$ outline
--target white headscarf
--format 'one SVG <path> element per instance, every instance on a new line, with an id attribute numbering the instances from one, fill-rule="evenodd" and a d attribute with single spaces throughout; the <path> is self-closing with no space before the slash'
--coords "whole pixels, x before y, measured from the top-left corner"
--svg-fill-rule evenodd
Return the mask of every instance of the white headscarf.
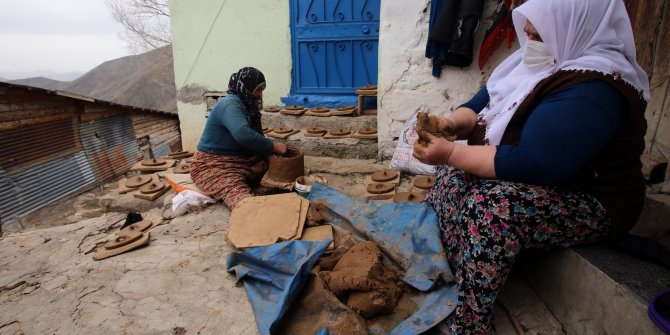
<path id="1" fill-rule="evenodd" d="M 521 48 L 510 56 L 494 70 L 487 84 L 491 103 L 479 114 L 487 123 L 486 138 L 492 146 L 499 144 L 506 128 L 519 105 L 540 81 L 560 70 L 592 70 L 611 75 L 618 72 L 622 79 L 642 93 L 645 100 L 650 98 L 648 77 L 644 71 L 636 62 L 636 52 L 631 25 L 622 0 L 530 0 L 513 11 L 513 20 Z M 522 55 L 527 39 L 523 29 L 529 20 L 534 26 L 556 62 L 537 72 L 530 72 L 522 62 Z"/>

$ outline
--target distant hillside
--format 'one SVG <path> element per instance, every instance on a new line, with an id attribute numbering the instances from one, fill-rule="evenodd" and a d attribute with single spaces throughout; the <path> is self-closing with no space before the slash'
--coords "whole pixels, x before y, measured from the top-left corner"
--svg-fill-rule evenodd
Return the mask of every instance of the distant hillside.
<path id="1" fill-rule="evenodd" d="M 9 82 L 17 84 L 29 86 L 38 87 L 50 90 L 61 90 L 69 84 L 68 82 L 64 82 L 55 80 L 49 78 L 41 77 L 35 77 L 31 78 L 7 81 Z"/>
<path id="2" fill-rule="evenodd" d="M 102 100 L 110 101 L 126 105 L 159 110 L 177 114 L 176 94 L 173 65 L 172 48 L 168 46 L 137 55 L 124 57 L 105 62 L 71 82 L 62 82 L 40 77 L 9 81 L 9 82 L 24 85 L 34 86 L 52 90 L 58 89 Z"/>

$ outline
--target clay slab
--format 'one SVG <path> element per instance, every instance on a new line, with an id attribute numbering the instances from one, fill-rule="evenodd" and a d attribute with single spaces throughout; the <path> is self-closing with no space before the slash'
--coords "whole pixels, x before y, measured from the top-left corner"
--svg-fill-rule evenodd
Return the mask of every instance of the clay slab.
<path id="1" fill-rule="evenodd" d="M 231 212 L 227 236 L 228 240 L 236 249 L 269 245 L 281 240 L 287 240 L 297 235 L 303 199 L 294 193 L 252 197 L 242 200 Z"/>
<path id="2" fill-rule="evenodd" d="M 331 225 L 321 225 L 323 226 L 311 227 L 305 228 L 301 240 L 310 241 L 323 241 L 327 239 L 333 239 L 333 234 Z M 334 242 L 331 242 L 327 248 L 328 251 L 334 249 Z"/>

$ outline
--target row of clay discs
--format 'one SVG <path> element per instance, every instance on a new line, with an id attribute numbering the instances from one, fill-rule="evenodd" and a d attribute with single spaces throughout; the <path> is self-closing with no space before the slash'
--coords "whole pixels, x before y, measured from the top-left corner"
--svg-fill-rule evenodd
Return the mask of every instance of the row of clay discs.
<path id="1" fill-rule="evenodd" d="M 328 133 L 334 136 L 345 136 L 353 133 L 351 130 L 343 128 L 328 130 L 324 128 L 320 127 L 312 127 L 305 130 L 306 133 L 314 135 L 318 134 L 322 135 Z M 275 128 L 271 128 L 264 125 L 262 129 L 264 134 L 272 132 L 279 134 L 285 134 L 293 132 L 295 130 L 292 128 L 283 127 Z M 377 128 L 363 128 L 356 131 L 362 135 L 377 135 Z"/>
<path id="2" fill-rule="evenodd" d="M 262 109 L 266 112 L 273 113 L 284 111 L 284 113 L 293 114 L 298 114 L 303 113 L 309 110 L 310 112 L 315 113 L 326 113 L 332 111 L 331 109 L 323 106 L 319 106 L 308 108 L 303 106 L 295 105 L 292 105 L 283 107 L 275 106 L 269 106 Z M 340 112 L 352 112 L 357 106 L 350 105 L 338 107 L 333 110 Z"/>

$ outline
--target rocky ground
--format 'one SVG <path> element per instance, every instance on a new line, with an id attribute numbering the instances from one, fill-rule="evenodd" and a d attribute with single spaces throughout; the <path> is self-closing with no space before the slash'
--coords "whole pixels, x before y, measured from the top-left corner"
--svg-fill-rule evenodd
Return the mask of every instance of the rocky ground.
<path id="1" fill-rule="evenodd" d="M 235 250 L 225 240 L 230 211 L 221 203 L 169 220 L 171 192 L 153 202 L 135 199 L 130 195 L 119 195 L 113 183 L 92 192 L 47 207 L 3 228 L 4 236 L 0 240 L 0 334 L 257 334 L 253 314 L 243 289 L 225 269 L 226 256 Z M 498 334 L 517 334 L 516 329 L 534 330 L 546 334 L 562 333 L 560 326 L 553 323 L 528 287 L 521 278 L 512 278 L 501 296 L 502 303 L 496 307 Z M 353 196 L 364 194 L 364 176 L 389 165 L 369 160 L 346 160 L 306 157 L 306 165 L 311 171 L 327 178 L 330 186 Z M 144 217 L 164 223 L 150 230 L 151 237 L 149 246 L 100 261 L 92 261 L 92 252 L 123 224 L 129 211 L 142 212 Z M 405 176 L 401 188 L 408 185 L 410 178 Z"/>

